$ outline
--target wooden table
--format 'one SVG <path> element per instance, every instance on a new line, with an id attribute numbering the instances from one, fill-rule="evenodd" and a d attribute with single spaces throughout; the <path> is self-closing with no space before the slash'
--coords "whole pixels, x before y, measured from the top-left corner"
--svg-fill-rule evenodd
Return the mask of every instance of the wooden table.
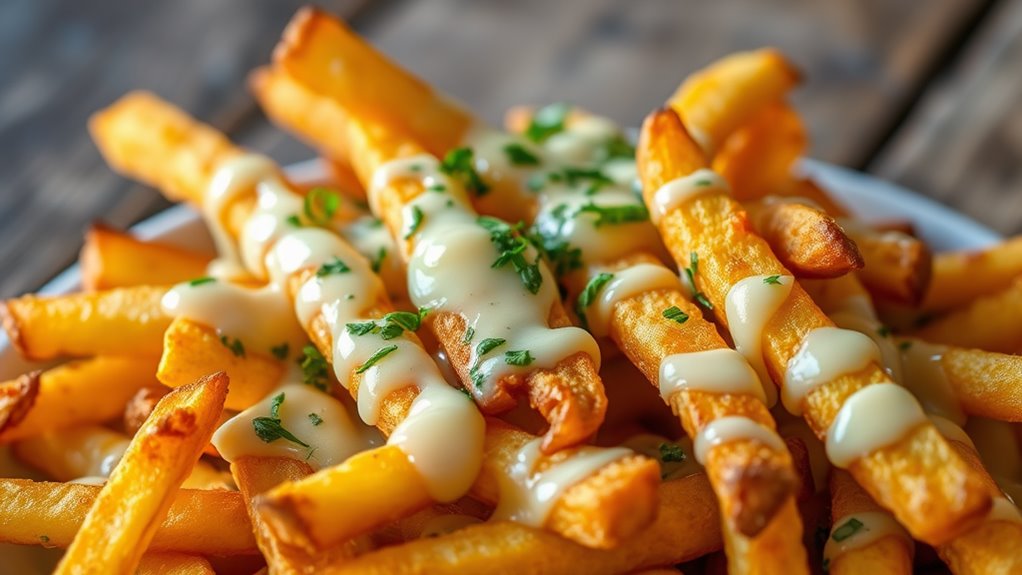
<path id="1" fill-rule="evenodd" d="M 335 0 L 320 3 L 346 18 L 378 47 L 494 122 L 515 103 L 574 102 L 632 126 L 661 101 L 686 73 L 728 52 L 771 44 L 784 50 L 805 70 L 807 80 L 794 99 L 810 126 L 815 157 L 876 173 L 943 201 L 1006 234 L 1022 231 L 1022 0 L 733 0 L 722 2 L 659 0 Z M 86 116 L 132 88 L 151 89 L 229 133 L 235 140 L 287 162 L 309 157 L 311 152 L 268 124 L 245 91 L 246 72 L 265 61 L 287 20 L 300 3 L 294 0 L 105 0 L 10 0 L 0 3 L 0 274 L 0 298 L 31 291 L 76 259 L 84 227 L 98 219 L 123 228 L 168 206 L 156 193 L 110 173 L 85 133 Z"/>

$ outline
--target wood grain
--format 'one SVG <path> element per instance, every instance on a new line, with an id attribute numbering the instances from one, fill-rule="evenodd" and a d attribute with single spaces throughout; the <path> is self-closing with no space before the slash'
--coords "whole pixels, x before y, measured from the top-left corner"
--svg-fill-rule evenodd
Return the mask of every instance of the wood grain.
<path id="1" fill-rule="evenodd" d="M 872 171 L 939 200 L 1006 234 L 1022 234 L 1022 0 L 1007 0 L 999 4 L 972 38 L 946 75 L 938 81 L 879 156 Z"/>

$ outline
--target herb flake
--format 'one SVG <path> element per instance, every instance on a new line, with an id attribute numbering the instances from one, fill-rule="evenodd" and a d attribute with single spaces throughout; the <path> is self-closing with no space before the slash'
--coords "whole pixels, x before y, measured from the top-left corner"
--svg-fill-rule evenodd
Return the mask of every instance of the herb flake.
<path id="1" fill-rule="evenodd" d="M 611 273 L 601 272 L 589 280 L 587 284 L 578 297 L 575 308 L 576 313 L 583 327 L 588 328 L 588 320 L 586 314 L 586 310 L 595 300 L 599 292 L 615 275 Z"/>
<path id="2" fill-rule="evenodd" d="M 687 457 L 682 448 L 674 443 L 662 442 L 658 447 L 660 460 L 665 463 L 671 463 L 684 462 Z"/>
<path id="3" fill-rule="evenodd" d="M 408 228 L 403 237 L 405 239 L 411 238 L 418 230 L 420 228 L 424 218 L 424 214 L 419 206 L 412 206 L 411 211 L 411 220 L 409 223 Z"/>
<path id="4" fill-rule="evenodd" d="M 391 345 L 380 348 L 359 367 L 355 372 L 357 374 L 361 374 L 363 373 L 375 365 L 389 354 L 397 350 L 398 346 L 396 345 Z"/>
<path id="5" fill-rule="evenodd" d="M 570 107 L 564 103 L 556 103 L 541 108 L 535 112 L 529 125 L 524 132 L 525 137 L 534 142 L 538 143 L 542 142 L 551 136 L 564 130 L 566 121 L 570 111 Z"/>
<path id="6" fill-rule="evenodd" d="M 334 256 L 333 261 L 322 264 L 316 273 L 316 277 L 324 277 L 337 274 L 346 273 L 350 271 L 350 267 L 337 257 Z"/>
<path id="7" fill-rule="evenodd" d="M 539 265 L 540 255 L 531 263 L 525 258 L 525 254 L 531 242 L 522 232 L 524 225 L 520 222 L 513 227 L 498 219 L 486 216 L 480 216 L 476 222 L 490 233 L 490 239 L 499 254 L 497 258 L 490 267 L 496 269 L 510 264 L 519 277 L 525 287 L 534 295 L 538 293 L 543 280 Z"/>
<path id="8" fill-rule="evenodd" d="M 512 164 L 518 166 L 536 166 L 540 164 L 540 158 L 520 144 L 516 143 L 509 143 L 503 147 L 503 150 Z"/>
<path id="9" fill-rule="evenodd" d="M 303 207 L 303 212 L 307 219 L 317 225 L 322 226 L 328 225 L 340 206 L 341 202 L 341 197 L 337 192 L 323 187 L 317 187 L 309 191 L 304 200 Z"/>
<path id="10" fill-rule="evenodd" d="M 514 350 L 505 352 L 505 363 L 509 365 L 520 366 L 527 366 L 533 363 L 534 359 L 531 355 L 529 350 Z"/>
<path id="11" fill-rule="evenodd" d="M 448 151 L 439 167 L 441 172 L 461 182 L 467 191 L 478 196 L 484 196 L 490 189 L 475 169 L 474 152 L 470 147 L 460 147 Z"/>
<path id="12" fill-rule="evenodd" d="M 194 287 L 210 283 L 214 283 L 217 281 L 216 278 L 210 277 L 200 277 L 202 278 L 197 278 L 189 281 L 188 284 L 190 287 Z"/>
<path id="13" fill-rule="evenodd" d="M 676 306 L 671 306 L 662 312 L 662 316 L 679 324 L 684 324 L 689 319 L 689 315 Z"/>
<path id="14" fill-rule="evenodd" d="M 270 351 L 271 351 L 272 355 L 279 360 L 284 360 L 288 357 L 289 353 L 289 343 L 287 342 L 282 343 L 282 344 L 272 347 Z"/>
<path id="15" fill-rule="evenodd" d="M 864 523 L 853 517 L 834 530 L 831 537 L 835 542 L 840 542 L 851 537 L 864 527 Z"/>
<path id="16" fill-rule="evenodd" d="M 317 426 L 321 425 L 323 421 L 322 417 L 315 413 L 309 413 L 307 417 L 309 419 L 313 426 Z"/>
<path id="17" fill-rule="evenodd" d="M 246 357 L 246 354 L 244 346 L 239 338 L 233 338 L 233 340 L 225 335 L 220 335 L 220 341 L 224 347 L 228 348 L 236 357 Z"/>

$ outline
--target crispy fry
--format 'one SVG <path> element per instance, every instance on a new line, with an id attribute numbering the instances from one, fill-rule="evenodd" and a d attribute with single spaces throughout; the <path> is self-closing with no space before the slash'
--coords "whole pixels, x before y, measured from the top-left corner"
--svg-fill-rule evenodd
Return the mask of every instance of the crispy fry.
<path id="1" fill-rule="evenodd" d="M 913 547 L 909 540 L 897 534 L 890 534 L 865 545 L 835 556 L 829 563 L 829 572 L 835 575 L 852 575 L 861 573 L 908 574 L 912 573 Z M 832 521 L 838 521 L 854 513 L 873 512 L 882 512 L 882 508 L 864 491 L 859 487 L 848 473 L 835 468 L 831 473 L 830 485 L 832 512 Z"/>
<path id="2" fill-rule="evenodd" d="M 151 415 L 147 423 L 131 442 L 109 480 L 97 496 L 82 525 L 57 568 L 55 573 L 129 573 L 136 568 L 141 557 L 151 541 L 160 522 L 166 517 L 175 493 L 208 442 L 219 419 L 227 393 L 228 381 L 224 373 L 217 373 L 190 386 L 182 387 L 164 398 Z"/>
<path id="3" fill-rule="evenodd" d="M 800 73 L 780 53 L 772 49 L 762 49 L 754 51 L 737 53 L 721 59 L 696 73 L 690 74 L 670 99 L 670 105 L 684 120 L 685 124 L 698 134 L 697 140 L 706 153 L 712 155 L 731 133 L 751 120 L 767 105 L 781 100 L 785 93 L 800 81 Z"/>
<path id="4" fill-rule="evenodd" d="M 900 441 L 853 462 L 849 470 L 871 495 L 896 515 L 918 539 L 938 543 L 946 541 L 977 523 L 990 507 L 990 498 L 977 474 L 966 465 L 929 424 L 921 424 Z M 696 251 L 700 265 L 696 285 L 712 303 L 717 320 L 726 325 L 724 298 L 732 284 L 752 274 L 786 274 L 786 270 L 773 256 L 765 242 L 751 233 L 747 216 L 725 192 L 710 192 L 697 196 L 663 216 L 659 228 L 668 247 L 677 260 L 687 262 L 691 253 Z M 659 187 L 666 182 L 706 166 L 701 152 L 686 132 L 677 115 L 668 110 L 655 111 L 644 124 L 638 156 L 647 204 Z M 813 328 L 833 325 L 798 284 L 764 329 L 764 356 L 771 374 L 778 382 L 806 334 Z M 804 405 L 806 419 L 818 437 L 824 437 L 839 408 L 851 394 L 869 384 L 889 381 L 879 365 L 872 363 L 860 372 L 842 376 L 811 391 Z"/>
<path id="5" fill-rule="evenodd" d="M 939 253 L 934 256 L 931 283 L 921 306 L 924 311 L 931 312 L 942 311 L 965 305 L 978 297 L 998 292 L 1009 287 L 1015 279 L 1022 276 L 1022 236 L 1016 236 L 992 247 L 982 250 Z"/>
<path id="6" fill-rule="evenodd" d="M 0 316 L 13 345 L 27 358 L 37 360 L 68 356 L 121 355 L 144 356 L 159 356 L 164 329 L 170 324 L 170 318 L 163 313 L 160 303 L 166 288 L 139 286 L 99 292 L 46 297 L 33 295 L 7 300 L 0 305 Z"/>
<path id="7" fill-rule="evenodd" d="M 1022 353 L 1022 279 L 1018 279 L 1009 287 L 996 293 L 977 298 L 966 306 L 951 312 L 933 321 L 916 331 L 914 335 L 926 341 L 948 344 L 966 348 L 977 348 L 995 352 L 1010 353 Z"/>
<path id="8" fill-rule="evenodd" d="M 165 331 L 163 352 L 156 375 L 160 382 L 167 386 L 176 388 L 194 381 L 216 370 L 222 370 L 230 377 L 231 384 L 226 405 L 226 409 L 239 410 L 245 409 L 264 397 L 278 384 L 285 368 L 282 362 L 256 352 L 247 352 L 241 357 L 224 345 L 214 329 L 184 318 L 176 318 Z"/>
<path id="9" fill-rule="evenodd" d="M 941 364 L 957 399 L 966 413 L 1005 421 L 1022 422 L 1022 356 L 951 347 L 942 355 Z"/>
<path id="10" fill-rule="evenodd" d="M 7 394 L 9 390 L 24 390 L 23 382 L 36 391 L 17 396 L 14 401 L 0 406 L 0 418 L 6 417 L 6 422 L 0 426 L 0 444 L 40 434 L 45 431 L 110 420 L 118 415 L 129 397 L 144 385 L 157 383 L 154 376 L 156 360 L 146 358 L 100 357 L 94 359 L 72 362 L 41 372 L 37 372 L 0 384 L 0 393 Z M 21 411 L 20 422 L 14 415 Z"/>
<path id="11" fill-rule="evenodd" d="M 800 278 L 834 278 L 863 267 L 863 258 L 856 245 L 845 233 L 839 224 L 825 212 L 817 207 L 776 198 L 768 198 L 762 201 L 745 204 L 746 209 L 758 235 L 768 242 L 781 264 Z"/>
<path id="12" fill-rule="evenodd" d="M 40 372 L 31 372 L 15 379 L 0 383 L 0 434 L 20 425 L 29 413 L 37 399 L 40 387 Z"/>
<path id="13" fill-rule="evenodd" d="M 800 117 L 794 109 L 784 103 L 776 102 L 764 107 L 746 124 L 729 134 L 713 159 L 712 168 L 727 180 L 731 186 L 733 195 L 739 201 L 755 201 L 791 186 L 793 165 L 803 154 L 807 146 L 808 138 Z"/>
<path id="14" fill-rule="evenodd" d="M 474 121 L 471 115 L 436 93 L 426 84 L 405 71 L 368 45 L 339 20 L 315 8 L 305 7 L 298 12 L 289 24 L 274 54 L 274 62 L 303 85 L 338 102 L 347 110 L 382 121 L 393 120 L 398 127 L 409 131 L 410 135 L 432 153 L 440 156 L 457 146 Z"/>
<path id="15" fill-rule="evenodd" d="M 147 553 L 141 558 L 135 575 L 215 575 L 215 572 L 207 559 L 198 556 L 175 553 Z"/>
<path id="16" fill-rule="evenodd" d="M 843 225 L 846 235 L 854 241 L 862 255 L 865 265 L 859 272 L 861 280 L 868 290 L 877 297 L 900 303 L 914 305 L 920 302 L 928 287 L 930 281 L 932 264 L 932 255 L 925 243 L 905 233 L 896 231 L 877 232 L 865 226 L 845 219 Z"/>
<path id="17" fill-rule="evenodd" d="M 698 474 L 664 483 L 661 487 L 661 502 L 656 522 L 641 534 L 610 550 L 596 550 L 578 545 L 542 530 L 533 529 L 510 522 L 499 522 L 473 526 L 439 537 L 419 540 L 367 554 L 324 570 L 323 574 L 360 573 L 390 573 L 398 570 L 407 575 L 426 573 L 433 575 L 473 572 L 500 573 L 619 573 L 650 566 L 679 563 L 699 556 L 720 547 L 719 525 L 711 491 L 704 475 Z"/>
<path id="18" fill-rule="evenodd" d="M 205 275 L 210 257 L 174 246 L 157 242 L 140 240 L 127 233 L 118 231 L 96 222 L 86 233 L 85 241 L 79 259 L 84 290 L 91 291 L 145 285 L 170 285 Z"/>
<path id="19" fill-rule="evenodd" d="M 171 388 L 159 385 L 141 387 L 125 404 L 123 417 L 124 431 L 130 435 L 134 435 L 143 425 L 162 397 L 170 392 Z"/>
<path id="20" fill-rule="evenodd" d="M 178 552 L 203 555 L 241 555 L 258 553 L 240 493 L 224 490 L 198 490 L 182 489 L 176 494 L 166 517 L 157 529 L 148 550 L 155 552 Z M 70 544 L 101 489 L 99 486 L 68 483 L 38 482 L 21 479 L 0 479 L 0 541 L 25 545 L 45 544 L 63 548 Z"/>

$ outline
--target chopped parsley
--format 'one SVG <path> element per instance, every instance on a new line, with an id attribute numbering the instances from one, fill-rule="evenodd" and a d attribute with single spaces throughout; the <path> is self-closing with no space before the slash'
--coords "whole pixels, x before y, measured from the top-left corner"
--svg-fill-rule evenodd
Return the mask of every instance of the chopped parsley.
<path id="1" fill-rule="evenodd" d="M 566 120 L 570 111 L 570 107 L 564 103 L 556 103 L 541 108 L 535 112 L 531 121 L 524 133 L 525 137 L 534 142 L 538 143 L 542 142 L 551 136 L 564 130 Z"/>
<path id="2" fill-rule="evenodd" d="M 614 274 L 602 272 L 590 279 L 586 286 L 579 295 L 577 299 L 575 310 L 583 327 L 588 328 L 588 320 L 586 316 L 586 310 L 593 302 L 604 285 L 613 279 Z"/>
<path id="3" fill-rule="evenodd" d="M 317 225 L 324 226 L 328 225 L 332 218 L 339 208 L 341 203 L 341 199 L 338 193 L 327 188 L 317 187 L 309 191 L 304 200 L 303 209 L 304 215 L 312 222 Z"/>
<path id="4" fill-rule="evenodd" d="M 258 417 L 253 419 L 252 423 L 256 434 L 263 442 L 270 443 L 279 439 L 283 439 L 290 441 L 303 447 L 309 448 L 311 446 L 304 442 L 285 429 L 281 424 L 281 420 L 279 416 L 279 409 L 285 398 L 285 394 L 281 393 L 271 398 L 270 417 Z"/>
<path id="5" fill-rule="evenodd" d="M 318 277 L 325 277 L 331 275 L 350 272 L 350 267 L 337 257 L 334 256 L 333 261 L 325 263 L 317 270 L 316 275 Z"/>
<path id="6" fill-rule="evenodd" d="M 403 237 L 405 239 L 409 239 L 412 235 L 416 233 L 421 226 L 424 216 L 423 212 L 419 206 L 412 206 L 411 211 L 411 220 L 408 226 L 408 228 Z"/>
<path id="7" fill-rule="evenodd" d="M 40 535 L 39 538 L 41 542 L 41 543 L 45 544 L 49 543 L 50 539 L 47 535 Z"/>
<path id="8" fill-rule="evenodd" d="M 370 259 L 370 265 L 373 272 L 378 273 L 380 272 L 383 262 L 387 255 L 387 251 L 385 247 L 381 247 L 374 258 Z"/>
<path id="9" fill-rule="evenodd" d="M 409 166 L 409 170 L 413 172 L 421 172 L 423 168 L 424 167 L 420 164 L 411 164 L 413 165 Z"/>
<path id="10" fill-rule="evenodd" d="M 475 335 L 475 330 L 473 326 L 469 326 L 466 330 L 462 339 L 462 342 L 467 345 L 472 341 Z"/>
<path id="11" fill-rule="evenodd" d="M 325 392 L 328 390 L 328 383 L 329 365 L 326 360 L 316 347 L 310 344 L 304 346 L 302 350 L 302 357 L 297 362 L 302 371 L 303 379 L 303 383 L 311 386 Z"/>
<path id="12" fill-rule="evenodd" d="M 502 338 L 486 338 L 479 343 L 476 347 L 477 356 L 481 357 L 493 350 L 505 344 L 506 340 Z"/>
<path id="13" fill-rule="evenodd" d="M 526 260 L 525 253 L 530 244 L 529 238 L 522 234 L 523 223 L 512 226 L 492 217 L 482 216 L 477 219 L 477 223 L 490 232 L 490 239 L 497 250 L 499 256 L 490 267 L 495 269 L 500 268 L 510 263 L 514 270 L 519 276 L 524 286 L 534 295 L 538 293 L 543 280 L 539 265 L 540 255 L 531 263 Z"/>
<path id="14" fill-rule="evenodd" d="M 763 278 L 763 283 L 769 285 L 783 285 L 780 279 L 780 275 L 774 275 Z"/>
<path id="15" fill-rule="evenodd" d="M 583 267 L 582 252 L 580 248 L 573 246 L 559 235 L 570 217 L 567 204 L 559 204 L 549 212 L 549 217 L 553 219 L 552 225 L 548 226 L 540 225 L 534 225 L 529 232 L 529 240 L 539 248 L 552 267 L 555 275 L 559 278 L 569 272 Z"/>
<path id="16" fill-rule="evenodd" d="M 711 185 L 713 181 L 706 179 L 700 179 L 695 182 L 696 187 L 706 187 Z"/>
<path id="17" fill-rule="evenodd" d="M 293 214 L 285 217 L 285 222 L 294 227 L 298 228 L 302 227 L 302 222 L 297 214 Z"/>
<path id="18" fill-rule="evenodd" d="M 236 338 L 232 340 L 225 335 L 221 335 L 220 340 L 223 346 L 227 348 L 237 357 L 246 357 L 245 349 L 240 339 Z"/>
<path id="19" fill-rule="evenodd" d="M 694 251 L 690 253 L 690 267 L 683 268 L 693 294 L 693 299 L 699 304 L 708 310 L 713 310 L 713 305 L 703 293 L 696 288 L 695 277 L 698 273 L 698 254 Z"/>
<path id="20" fill-rule="evenodd" d="M 202 278 L 197 278 L 189 281 L 188 284 L 189 286 L 194 287 L 210 283 L 214 283 L 218 280 L 212 277 L 200 277 Z"/>
<path id="21" fill-rule="evenodd" d="M 446 191 L 446 186 L 442 184 L 434 184 L 427 187 L 427 191 L 439 193 L 442 193 Z"/>
<path id="22" fill-rule="evenodd" d="M 881 337 L 885 337 L 885 338 L 890 336 L 892 332 L 888 326 L 884 325 L 880 325 L 876 330 L 877 334 Z"/>
<path id="23" fill-rule="evenodd" d="M 548 177 L 552 181 L 563 181 L 568 185 L 574 187 L 580 185 L 585 182 L 589 183 L 588 187 L 584 190 L 584 194 L 588 196 L 596 194 L 602 186 L 611 185 L 615 182 L 597 168 L 583 168 L 567 166 L 560 171 L 550 173 Z"/>
<path id="24" fill-rule="evenodd" d="M 593 225 L 597 228 L 608 224 L 612 225 L 636 222 L 646 221 L 649 216 L 647 208 L 641 204 L 635 204 L 615 206 L 599 206 L 591 202 L 579 208 L 579 213 L 595 213 L 598 217 Z"/>
<path id="25" fill-rule="evenodd" d="M 358 368 L 356 369 L 355 373 L 360 375 L 375 365 L 389 354 L 397 350 L 398 346 L 396 345 L 389 345 L 379 349 Z"/>
<path id="26" fill-rule="evenodd" d="M 852 536 L 864 527 L 864 523 L 853 517 L 834 530 L 831 537 L 835 542 L 840 542 Z"/>
<path id="27" fill-rule="evenodd" d="M 713 310 L 714 306 L 702 292 L 698 292 L 693 295 L 695 301 L 702 306 L 708 310 Z"/>
<path id="28" fill-rule="evenodd" d="M 614 159 L 635 159 L 635 148 L 630 144 L 626 138 L 620 135 L 617 135 L 600 144 L 596 149 L 594 153 L 594 161 L 601 164 Z"/>
<path id="29" fill-rule="evenodd" d="M 512 164 L 518 166 L 535 166 L 540 164 L 540 159 L 519 143 L 509 143 L 503 147 L 503 150 Z"/>
<path id="30" fill-rule="evenodd" d="M 474 153 L 470 147 L 460 147 L 448 151 L 439 167 L 441 172 L 461 182 L 467 191 L 481 197 L 486 194 L 490 188 L 483 180 L 475 168 Z"/>
<path id="31" fill-rule="evenodd" d="M 505 361 L 508 365 L 523 366 L 527 366 L 533 363 L 534 359 L 528 350 L 516 350 L 505 352 Z"/>
<path id="32" fill-rule="evenodd" d="M 908 350 L 912 347 L 912 342 L 907 340 L 903 341 L 901 341 L 898 345 L 899 350 L 903 351 L 907 351 Z"/>
<path id="33" fill-rule="evenodd" d="M 427 314 L 430 308 L 422 307 L 415 313 L 402 311 L 392 312 L 385 315 L 380 320 L 351 323 L 346 324 L 346 328 L 349 333 L 356 336 L 363 336 L 369 334 L 379 334 L 382 340 L 390 340 L 400 336 L 406 331 L 416 332 L 420 327 L 423 319 Z"/>
<path id="34" fill-rule="evenodd" d="M 665 442 L 659 444 L 659 457 L 661 461 L 665 463 L 676 462 L 684 462 L 686 459 L 686 455 L 681 447 L 675 444 Z"/>
<path id="35" fill-rule="evenodd" d="M 272 347 L 270 351 L 274 357 L 280 360 L 284 360 L 288 357 L 289 353 L 289 344 L 286 342 L 282 343 L 282 344 Z"/>
<path id="36" fill-rule="evenodd" d="M 313 426 L 317 426 L 321 425 L 323 421 L 322 417 L 315 413 L 309 413 L 308 418 L 311 422 Z"/>
<path id="37" fill-rule="evenodd" d="M 662 312 L 663 317 L 681 324 L 685 323 L 689 319 L 689 315 L 676 306 L 671 306 Z"/>

